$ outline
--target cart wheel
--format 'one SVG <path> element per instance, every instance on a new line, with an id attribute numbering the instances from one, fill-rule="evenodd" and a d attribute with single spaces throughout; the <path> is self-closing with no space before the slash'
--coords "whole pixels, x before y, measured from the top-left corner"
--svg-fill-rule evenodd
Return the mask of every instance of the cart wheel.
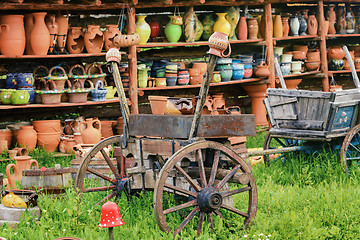
<path id="1" fill-rule="evenodd" d="M 346 172 L 350 170 L 352 166 L 360 165 L 360 133 L 359 135 L 360 128 L 360 124 L 352 128 L 348 133 L 344 139 L 341 149 L 340 153 L 341 163 L 343 168 Z"/>
<path id="2" fill-rule="evenodd" d="M 80 165 L 75 178 L 75 188 L 78 193 L 94 193 L 98 195 L 99 192 L 106 192 L 105 196 L 97 205 L 102 203 L 112 198 L 118 194 L 120 190 L 124 189 L 125 181 L 128 179 L 120 175 L 123 171 L 119 168 L 124 165 L 119 158 L 113 159 L 109 157 L 109 152 L 104 149 L 110 146 L 120 146 L 121 136 L 113 136 L 99 142 L 87 153 Z"/>
<path id="3" fill-rule="evenodd" d="M 271 149 L 275 149 L 279 148 L 280 149 L 285 147 L 300 146 L 303 142 L 303 140 L 289 139 L 284 138 L 272 137 L 270 133 L 268 133 L 265 139 L 263 149 L 266 150 Z M 265 164 L 268 165 L 273 161 L 274 162 L 278 160 L 286 161 L 285 160 L 285 154 L 287 153 L 281 153 L 277 154 L 273 154 L 272 156 L 267 155 L 263 155 Z"/>
<path id="4" fill-rule="evenodd" d="M 154 207 L 156 219 L 162 231 L 170 232 L 171 228 L 168 223 L 175 227 L 174 235 L 178 234 L 194 217 L 199 212 L 199 216 L 197 225 L 198 229 L 198 235 L 201 233 L 202 225 L 206 218 L 212 228 L 214 227 L 213 214 L 222 218 L 227 227 L 234 226 L 239 222 L 238 218 L 244 219 L 245 227 L 248 227 L 255 215 L 257 210 L 257 190 L 254 177 L 250 167 L 246 163 L 236 152 L 220 143 L 209 141 L 202 141 L 193 143 L 177 151 L 166 163 L 163 167 L 160 173 L 154 189 Z M 177 196 L 182 196 L 182 202 L 168 200 L 171 193 Z M 228 182 L 235 183 L 230 185 L 232 190 L 225 189 Z M 179 217 L 182 222 L 176 221 Z"/>

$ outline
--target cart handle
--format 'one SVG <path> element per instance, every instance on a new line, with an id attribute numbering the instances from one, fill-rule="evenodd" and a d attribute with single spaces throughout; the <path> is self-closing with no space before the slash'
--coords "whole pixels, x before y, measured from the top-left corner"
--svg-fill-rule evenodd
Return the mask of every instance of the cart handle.
<path id="1" fill-rule="evenodd" d="M 344 51 L 347 59 L 350 65 L 350 67 L 354 83 L 356 87 L 357 88 L 359 89 L 360 88 L 360 84 L 358 76 L 355 68 L 354 63 L 348 50 L 347 46 L 344 45 L 343 48 Z"/>

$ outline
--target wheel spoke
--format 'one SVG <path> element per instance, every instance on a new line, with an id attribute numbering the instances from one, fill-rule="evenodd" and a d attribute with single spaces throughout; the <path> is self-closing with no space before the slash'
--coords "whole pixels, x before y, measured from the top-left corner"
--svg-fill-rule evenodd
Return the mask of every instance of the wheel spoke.
<path id="1" fill-rule="evenodd" d="M 347 157 L 347 160 L 360 160 L 360 157 Z"/>
<path id="2" fill-rule="evenodd" d="M 105 151 L 106 150 L 102 149 L 100 151 L 105 160 L 109 166 L 109 167 L 113 173 L 116 178 L 116 179 L 120 179 L 120 175 L 117 169 L 113 164 L 111 161 L 111 160 L 108 155 Z"/>
<path id="3" fill-rule="evenodd" d="M 208 219 L 209 225 L 210 223 L 210 228 L 214 229 L 213 216 L 212 218 L 213 213 L 211 212 L 212 213 L 208 213 L 207 217 Z"/>
<path id="4" fill-rule="evenodd" d="M 218 150 L 217 150 L 214 155 L 214 159 L 212 168 L 210 177 L 209 181 L 208 186 L 212 187 L 215 181 L 215 179 L 217 171 L 219 160 L 220 155 L 220 151 Z"/>
<path id="5" fill-rule="evenodd" d="M 98 187 L 92 188 L 88 188 L 80 190 L 80 191 L 84 193 L 89 192 L 104 191 L 113 190 L 115 189 L 115 185 L 111 185 L 111 186 Z"/>
<path id="6" fill-rule="evenodd" d="M 199 221 L 197 233 L 197 235 L 198 237 L 201 233 L 202 229 L 202 225 L 204 221 L 205 216 L 205 212 L 200 212 Z"/>
<path id="7" fill-rule="evenodd" d="M 286 144 L 283 142 L 278 138 L 273 138 L 275 141 L 279 143 L 282 147 L 286 147 Z M 271 143 L 271 140 L 270 141 Z"/>
<path id="8" fill-rule="evenodd" d="M 360 152 L 360 150 L 357 146 L 353 145 L 350 141 L 349 146 L 350 146 L 355 150 L 358 152 Z"/>
<path id="9" fill-rule="evenodd" d="M 223 204 L 222 203 L 221 208 L 223 208 L 237 214 L 248 218 L 249 216 L 248 214 L 241 211 L 230 206 Z"/>
<path id="10" fill-rule="evenodd" d="M 174 232 L 174 236 L 175 236 L 188 224 L 191 220 L 200 210 L 200 208 L 199 207 L 195 207 L 191 212 L 184 220 Z"/>
<path id="11" fill-rule="evenodd" d="M 227 197 L 240 193 L 248 191 L 252 190 L 251 189 L 251 187 L 243 187 L 245 188 L 241 188 L 225 192 L 222 192 L 221 194 L 223 198 Z"/>
<path id="12" fill-rule="evenodd" d="M 199 168 L 199 172 L 201 181 L 201 185 L 203 188 L 208 186 L 207 185 L 207 184 L 205 172 L 203 160 L 201 149 L 198 149 L 196 152 L 195 156 L 197 160 Z"/>
<path id="13" fill-rule="evenodd" d="M 223 216 L 221 212 L 218 210 L 213 211 L 221 218 L 222 218 L 225 224 L 229 229 L 231 226 Z"/>
<path id="14" fill-rule="evenodd" d="M 184 209 L 192 206 L 196 206 L 197 204 L 197 199 L 190 201 L 180 205 L 178 205 L 174 207 L 164 210 L 163 212 L 165 215 L 170 213 Z"/>
<path id="15" fill-rule="evenodd" d="M 109 195 L 104 198 L 99 202 L 94 206 L 96 206 L 101 204 L 105 202 L 106 201 L 107 201 L 115 196 L 117 194 L 115 192 L 111 192 Z"/>
<path id="16" fill-rule="evenodd" d="M 116 183 L 116 180 L 110 177 L 109 177 L 98 171 L 90 168 L 88 166 L 86 170 L 91 173 L 101 178 L 110 182 L 114 184 Z"/>
<path id="17" fill-rule="evenodd" d="M 240 164 L 236 165 L 222 180 L 214 187 L 217 189 L 221 189 L 228 180 L 237 172 L 240 167 Z"/>
<path id="18" fill-rule="evenodd" d="M 202 189 L 201 188 L 186 172 L 178 165 L 176 163 L 174 167 L 178 170 L 176 171 L 179 171 L 181 173 L 194 189 L 198 192 Z"/>
<path id="19" fill-rule="evenodd" d="M 193 197 L 197 198 L 197 195 L 199 195 L 195 192 L 189 191 L 175 186 L 168 184 L 164 184 L 164 187 L 166 187 L 173 190 L 180 192 Z"/>

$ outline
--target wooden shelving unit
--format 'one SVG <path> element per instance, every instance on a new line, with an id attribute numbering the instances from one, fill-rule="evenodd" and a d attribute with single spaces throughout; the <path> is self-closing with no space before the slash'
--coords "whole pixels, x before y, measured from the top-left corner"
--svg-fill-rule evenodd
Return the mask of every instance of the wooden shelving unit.
<path id="1" fill-rule="evenodd" d="M 146 48 L 165 47 L 184 47 L 203 46 L 207 46 L 209 42 L 205 41 L 198 41 L 196 42 L 191 43 L 181 42 L 174 43 L 164 42 L 149 42 L 145 44 L 142 44 L 136 46 L 139 48 Z M 264 43 L 264 39 L 251 39 L 247 40 L 233 40 L 229 42 L 232 44 L 241 44 L 260 43 Z"/>

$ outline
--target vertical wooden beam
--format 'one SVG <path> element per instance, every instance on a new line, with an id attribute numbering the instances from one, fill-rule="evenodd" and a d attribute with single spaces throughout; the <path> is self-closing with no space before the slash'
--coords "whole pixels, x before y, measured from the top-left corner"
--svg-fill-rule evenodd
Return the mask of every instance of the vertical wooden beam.
<path id="1" fill-rule="evenodd" d="M 269 79 L 270 81 L 270 86 L 271 88 L 275 88 L 275 70 L 274 63 L 273 34 L 272 14 L 271 11 L 271 4 L 272 3 L 268 2 L 264 5 L 265 26 L 265 44 L 267 48 L 266 53 L 266 60 L 269 67 L 270 73 Z"/>
<path id="2" fill-rule="evenodd" d="M 131 113 L 134 114 L 138 114 L 139 112 L 138 107 L 138 103 L 137 74 L 137 58 L 136 45 L 128 47 L 129 65 L 128 69 L 129 71 L 129 96 L 131 104 L 130 109 Z M 127 26 L 128 34 L 132 34 L 136 32 L 135 21 L 135 9 L 132 5 L 132 7 L 128 8 L 127 16 L 129 21 L 128 22 Z"/>
<path id="3" fill-rule="evenodd" d="M 322 87 L 323 91 L 329 92 L 330 90 L 329 85 L 328 66 L 327 59 L 326 40 L 326 36 L 325 34 L 326 32 L 324 28 L 325 25 L 324 8 L 323 0 L 319 0 L 318 3 L 318 19 L 319 25 L 318 23 L 319 28 L 318 30 L 320 37 L 320 48 L 321 68 L 321 72 L 325 75 L 322 81 Z"/>

